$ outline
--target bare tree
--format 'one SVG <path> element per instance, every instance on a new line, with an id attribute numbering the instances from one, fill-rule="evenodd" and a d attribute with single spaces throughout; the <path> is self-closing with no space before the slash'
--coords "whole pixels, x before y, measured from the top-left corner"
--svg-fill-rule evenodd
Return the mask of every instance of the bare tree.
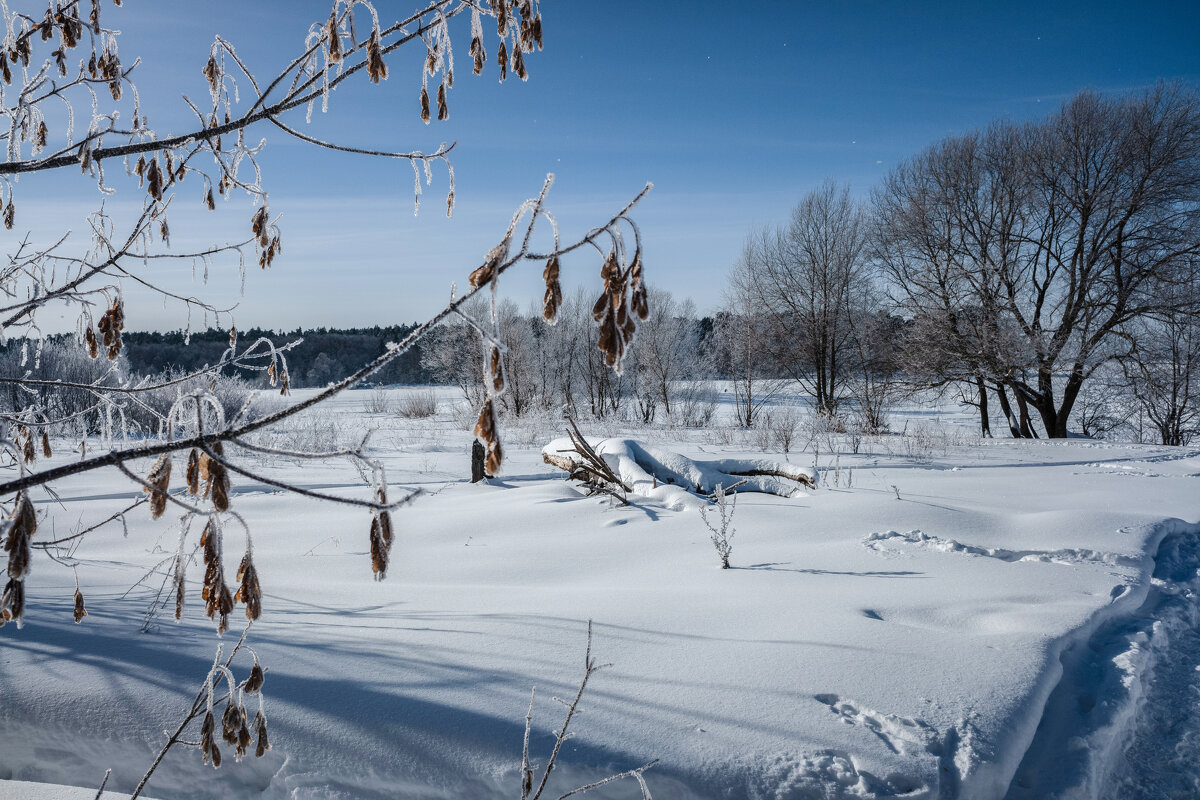
<path id="1" fill-rule="evenodd" d="M 1132 320 L 1184 311 L 1170 289 L 1193 281 L 1200 250 L 1200 100 L 1194 91 L 1162 84 L 1142 94 L 1111 98 L 1084 91 L 1045 122 L 1021 127 L 997 125 L 987 132 L 946 140 L 894 172 L 877 195 L 889 270 L 910 311 L 946 331 L 945 360 L 933 362 L 947 379 L 992 383 L 1006 405 L 1005 387 L 1012 390 L 1020 406 L 1034 408 L 1048 436 L 1066 437 L 1068 420 L 1084 381 L 1106 362 L 1131 356 L 1125 328 Z"/>
<path id="2" fill-rule="evenodd" d="M 750 428 L 755 425 L 763 408 L 782 390 L 784 383 L 771 372 L 771 366 L 763 342 L 768 333 L 769 324 L 767 319 L 759 313 L 752 284 L 750 265 L 754 257 L 753 239 L 747 241 L 742 255 L 731 271 L 723 310 L 718 314 L 714 327 L 712 356 L 718 372 L 729 376 L 734 393 L 737 421 L 742 427 Z"/>
<path id="3" fill-rule="evenodd" d="M 1148 318 L 1136 320 L 1130 335 L 1135 344 L 1134 354 L 1121 362 L 1129 396 L 1154 426 L 1162 444 L 1174 446 L 1188 445 L 1200 431 L 1200 315 L 1179 313 L 1168 315 L 1160 319 Z"/>
<path id="4" fill-rule="evenodd" d="M 642 327 L 632 358 L 632 368 L 636 391 L 639 395 L 648 395 L 654 404 L 660 404 L 669 418 L 678 411 L 671 406 L 676 397 L 676 386 L 679 382 L 694 378 L 699 372 L 701 360 L 695 308 L 691 300 L 678 301 L 667 290 L 650 289 L 652 311 Z"/>
<path id="5" fill-rule="evenodd" d="M 853 293 L 865 278 L 867 226 L 863 212 L 850 197 L 848 188 L 827 181 L 821 188 L 807 194 L 794 209 L 786 227 L 763 230 L 752 236 L 747 249 L 749 285 L 759 309 L 772 328 L 760 343 L 783 373 L 801 384 L 813 395 L 817 413 L 834 417 L 847 391 L 845 380 L 850 369 Z"/>

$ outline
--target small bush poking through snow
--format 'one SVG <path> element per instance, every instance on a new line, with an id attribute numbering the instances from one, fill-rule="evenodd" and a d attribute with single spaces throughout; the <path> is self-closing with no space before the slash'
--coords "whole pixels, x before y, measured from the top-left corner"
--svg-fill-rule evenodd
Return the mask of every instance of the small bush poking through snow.
<path id="1" fill-rule="evenodd" d="M 374 414 L 386 414 L 391 412 L 392 408 L 391 400 L 387 389 L 383 387 L 374 387 L 370 391 L 364 404 L 364 412 Z"/>
<path id="2" fill-rule="evenodd" d="M 423 390 L 404 395 L 399 401 L 397 411 L 403 418 L 429 418 L 436 415 L 438 407 L 438 399 L 436 393 L 432 390 Z"/>
<path id="3" fill-rule="evenodd" d="M 709 528 L 711 540 L 721 560 L 721 569 L 730 569 L 729 558 L 731 554 L 732 546 L 730 541 L 736 531 L 729 525 L 736 506 L 736 493 L 727 493 L 723 486 L 718 483 L 710 499 L 717 507 L 719 515 L 719 526 L 715 526 L 709 519 L 706 506 L 701 506 L 699 510 L 705 525 Z"/>

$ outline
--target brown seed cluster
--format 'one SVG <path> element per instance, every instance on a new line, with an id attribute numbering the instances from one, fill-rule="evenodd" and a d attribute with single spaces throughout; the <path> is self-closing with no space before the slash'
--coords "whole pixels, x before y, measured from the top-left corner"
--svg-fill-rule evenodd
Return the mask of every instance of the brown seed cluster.
<path id="1" fill-rule="evenodd" d="M 390 558 L 390 552 L 393 542 L 393 530 L 390 512 L 386 510 L 373 512 L 369 535 L 373 575 L 378 580 L 385 578 Z M 380 488 L 377 492 L 378 501 L 382 504 L 387 504 L 386 492 Z"/>
<path id="2" fill-rule="evenodd" d="M 147 476 L 146 482 L 150 486 L 145 490 L 150 493 L 150 504 L 153 519 L 159 519 L 165 511 L 168 499 L 167 493 L 169 486 L 172 464 L 169 454 L 163 453 L 158 457 Z"/>
<path id="3" fill-rule="evenodd" d="M 474 430 L 474 435 L 486 449 L 486 454 L 485 468 L 488 473 L 494 475 L 499 472 L 503 458 L 503 454 L 498 434 L 498 426 L 493 398 L 489 396 L 486 400 L 477 420 Z"/>
<path id="4" fill-rule="evenodd" d="M 24 579 L 29 571 L 31 553 L 30 542 L 37 529 L 37 517 L 33 506 L 26 493 L 22 492 L 18 496 L 9 519 L 8 531 L 4 543 L 4 549 L 8 554 L 7 574 L 8 580 L 0 597 L 0 626 L 9 621 L 21 619 L 24 608 Z"/>
<path id="5" fill-rule="evenodd" d="M 640 250 L 636 253 L 628 270 L 622 270 L 618 261 L 616 250 L 612 249 L 602 266 L 601 275 L 604 281 L 604 290 L 593 306 L 593 318 L 601 324 L 597 347 L 605 353 L 605 362 L 619 372 L 624 355 L 636 332 L 636 318 L 645 320 L 649 313 L 645 285 L 643 280 Z"/>
<path id="6" fill-rule="evenodd" d="M 562 303 L 562 291 L 559 279 L 559 260 L 557 255 L 552 255 L 548 261 L 543 274 L 546 288 L 544 296 L 543 309 L 543 320 L 552 325 L 556 323 L 558 310 Z"/>
<path id="7" fill-rule="evenodd" d="M 124 327 L 124 321 L 123 302 L 118 298 L 109 309 L 105 311 L 97 325 L 103 346 L 107 348 L 108 360 L 115 360 L 122 349 L 121 333 Z M 90 339 L 88 339 L 89 353 L 92 358 L 98 357 L 98 349 L 95 341 L 96 337 L 89 329 Z"/>
<path id="8" fill-rule="evenodd" d="M 330 17 L 326 24 L 327 54 L 329 63 L 333 64 L 340 63 L 342 59 L 342 50 L 337 18 L 335 13 L 331 12 Z"/>
<path id="9" fill-rule="evenodd" d="M 224 578 L 222 530 L 213 517 L 205 527 L 200 540 L 205 568 L 205 574 L 202 585 L 202 598 L 205 602 L 205 615 L 217 621 L 219 633 L 224 633 L 228 627 L 228 616 L 234 605 L 233 597 Z"/>
<path id="10" fill-rule="evenodd" d="M 388 76 L 388 69 L 382 55 L 379 30 L 376 28 L 372 33 L 367 45 L 367 66 L 368 76 L 372 83 L 378 84 L 382 80 L 386 80 Z"/>
<path id="11" fill-rule="evenodd" d="M 256 656 L 250 678 L 242 683 L 240 692 L 231 688 L 227 696 L 224 710 L 221 715 L 221 739 L 226 743 L 234 746 L 235 758 L 238 762 L 244 757 L 255 738 L 251 731 L 257 734 L 256 756 L 261 757 L 270 747 L 267 737 L 266 720 L 262 710 L 261 696 L 258 711 L 251 722 L 244 703 L 246 694 L 258 694 L 261 690 L 264 674 Z M 211 763 L 215 769 L 221 765 L 221 755 L 216 736 L 216 719 L 213 712 L 215 688 L 215 680 L 209 684 L 209 705 L 201 724 L 199 745 L 204 763 Z"/>
<path id="12" fill-rule="evenodd" d="M 485 257 L 483 265 L 472 272 L 467 279 L 472 288 L 484 285 L 494 278 L 502 264 L 507 259 L 508 251 L 508 241 L 507 239 L 491 249 Z"/>
<path id="13" fill-rule="evenodd" d="M 74 595 L 74 620 L 76 624 L 80 623 L 83 618 L 87 616 L 87 612 L 84 605 L 84 598 L 80 590 L 77 588 Z"/>
<path id="14" fill-rule="evenodd" d="M 496 395 L 503 393 L 505 389 L 505 381 L 503 361 L 500 349 L 497 346 L 493 345 L 490 352 L 489 363 L 492 385 L 492 392 Z"/>
<path id="15" fill-rule="evenodd" d="M 36 452 L 33 443 L 33 433 L 27 426 L 23 425 L 18 429 L 17 440 L 17 444 L 21 448 L 23 457 L 24 463 L 29 464 L 33 463 L 36 459 Z"/>
<path id="16" fill-rule="evenodd" d="M 265 203 L 252 215 L 251 228 L 260 249 L 259 266 L 264 269 L 270 266 L 275 258 L 282 250 L 280 237 L 277 231 L 269 222 L 269 212 Z M 207 200 L 212 208 L 210 189 Z"/>
<path id="17" fill-rule="evenodd" d="M 228 511 L 229 505 L 230 477 L 224 465 L 197 448 L 193 448 L 189 454 L 186 470 L 186 480 L 189 494 L 198 498 L 211 498 L 216 511 Z M 210 443 L 210 450 L 218 457 L 223 456 L 223 446 L 219 441 Z"/>
<path id="18" fill-rule="evenodd" d="M 234 597 L 234 602 L 244 603 L 246 616 L 251 621 L 256 620 L 261 616 L 262 608 L 261 603 L 262 595 L 257 572 L 252 559 L 252 551 L 248 548 L 239 566 L 236 579 L 239 583 L 239 587 Z"/>

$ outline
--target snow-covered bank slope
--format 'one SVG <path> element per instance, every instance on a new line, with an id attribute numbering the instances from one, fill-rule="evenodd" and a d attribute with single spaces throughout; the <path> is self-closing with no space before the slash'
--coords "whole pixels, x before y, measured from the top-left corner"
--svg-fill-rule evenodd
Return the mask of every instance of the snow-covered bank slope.
<path id="1" fill-rule="evenodd" d="M 1200 786 L 1200 764 L 1194 760 L 1173 776 L 1162 767 L 1173 759 L 1162 751 L 1176 750 L 1181 740 L 1200 736 L 1200 715 L 1188 713 L 1196 698 L 1186 685 L 1195 682 L 1200 618 L 1200 527 L 1172 519 L 1159 526 L 1152 580 L 1139 584 L 1132 597 L 1141 602 L 1135 611 L 1096 615 L 1096 624 L 1077 632 L 1062 658 L 1064 675 L 1048 701 L 1043 720 L 1010 788 L 1008 799 L 1075 798 L 1081 800 L 1180 797 L 1193 797 Z M 1172 738 L 1171 728 L 1183 728 Z"/>
<path id="2" fill-rule="evenodd" d="M 370 581 L 366 517 L 250 488 L 232 501 L 252 522 L 266 610 L 250 641 L 269 671 L 264 690 L 275 749 L 261 760 L 208 768 L 194 751 L 171 753 L 148 789 L 158 797 L 514 797 L 529 687 L 538 685 L 533 753 L 543 759 L 561 710 L 549 697 L 571 692 L 581 676 L 586 619 L 595 619 L 595 653 L 615 666 L 595 676 L 554 786 L 661 758 L 648 777 L 656 798 L 958 797 L 979 800 L 1004 797 L 1061 671 L 1060 652 L 1086 628 L 1141 607 L 1163 518 L 1198 519 L 1197 452 L 1068 442 L 958 446 L 919 460 L 882 451 L 840 457 L 839 468 L 854 467 L 852 488 L 826 486 L 797 499 L 745 493 L 738 500 L 731 570 L 722 571 L 697 513 L 644 502 L 625 508 L 581 496 L 540 460 L 541 441 L 509 446 L 505 477 L 489 485 L 465 485 L 467 436 L 447 428 L 441 444 L 410 452 L 378 451 L 391 465 L 391 482 L 431 491 L 397 516 L 398 542 L 386 582 Z M 94 785 L 111 765 L 110 788 L 129 791 L 211 663 L 214 638 L 194 594 L 183 625 L 165 621 L 151 634 L 136 633 L 160 576 L 149 578 L 123 600 L 126 590 L 174 549 L 176 535 L 165 525 L 140 520 L 125 540 L 117 528 L 90 538 L 76 553 L 91 615 L 78 627 L 69 620 L 74 576 L 42 560 L 30 578 L 30 623 L 0 633 L 0 776 Z M 58 526 L 74 525 L 83 496 L 114 512 L 132 491 L 120 478 L 63 483 Z M 663 446 L 703 460 L 755 455 L 696 435 L 691 443 L 661 439 Z M 306 476 L 282 461 L 270 470 L 312 483 L 353 484 L 349 470 Z M 631 784 L 601 796 L 637 796 Z"/>

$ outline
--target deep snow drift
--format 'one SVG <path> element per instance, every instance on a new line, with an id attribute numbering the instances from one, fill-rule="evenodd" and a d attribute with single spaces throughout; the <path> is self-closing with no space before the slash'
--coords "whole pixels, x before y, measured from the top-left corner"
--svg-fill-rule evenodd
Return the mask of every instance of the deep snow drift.
<path id="1" fill-rule="evenodd" d="M 558 420 L 507 428 L 505 474 L 486 485 L 467 484 L 469 440 L 446 405 L 432 426 L 363 412 L 363 393 L 348 393 L 333 419 L 295 426 L 292 437 L 321 437 L 328 421 L 349 441 L 361 427 L 378 426 L 373 453 L 388 465 L 390 484 L 426 491 L 395 516 L 398 539 L 386 581 L 371 581 L 367 514 L 299 499 L 235 479 L 232 505 L 250 521 L 265 609 L 248 640 L 268 670 L 264 691 L 273 749 L 263 758 L 206 767 L 195 749 L 173 750 L 146 789 L 156 797 L 516 797 L 524 718 L 531 686 L 538 686 L 533 757 L 544 762 L 563 709 L 550 698 L 572 694 L 582 674 L 586 621 L 595 620 L 595 654 L 614 665 L 594 677 L 552 783 L 557 795 L 583 781 L 660 758 L 646 777 L 656 798 L 988 797 L 1012 797 L 1089 796 L 1129 740 L 1155 664 L 1171 649 L 1151 620 L 1167 595 L 1186 613 L 1190 526 L 1200 515 L 1200 451 L 1086 442 L 979 442 L 953 419 L 910 421 L 921 437 L 866 439 L 855 456 L 843 436 L 820 439 L 821 487 L 792 498 L 742 493 L 734 514 L 733 569 L 722 570 L 695 506 L 637 497 L 631 506 L 586 497 L 541 460 L 541 447 L 564 433 Z M 138 509 L 125 537 L 119 524 L 94 532 L 72 554 L 90 614 L 78 627 L 70 620 L 75 573 L 38 554 L 28 585 L 28 623 L 0 630 L 0 777 L 95 787 L 111 766 L 110 789 L 129 791 L 194 696 L 218 642 L 199 602 L 198 568 L 182 625 L 152 605 L 177 542 L 177 527 Z M 118 474 L 96 473 L 58 484 L 59 501 L 35 496 L 60 536 L 127 506 L 139 491 Z M 589 437 L 621 433 L 703 461 L 765 456 L 749 439 L 731 431 L 629 431 L 583 425 Z M 1086 752 L 1069 776 L 1022 763 L 1049 701 L 1080 716 L 1041 726 L 1046 749 L 1081 741 Z M 364 497 L 357 473 L 342 463 L 295 465 L 280 459 L 259 464 L 268 475 Z M 1084 664 L 1079 645 L 1101 636 L 1121 674 Z M 1090 692 L 1098 713 L 1051 697 L 1066 669 L 1062 692 Z M 1164 541 L 1177 568 L 1151 580 Z M 240 557 L 241 536 L 230 528 L 227 561 Z M 812 448 L 789 456 L 798 467 L 812 467 Z M 598 796 L 637 797 L 629 782 Z"/>

